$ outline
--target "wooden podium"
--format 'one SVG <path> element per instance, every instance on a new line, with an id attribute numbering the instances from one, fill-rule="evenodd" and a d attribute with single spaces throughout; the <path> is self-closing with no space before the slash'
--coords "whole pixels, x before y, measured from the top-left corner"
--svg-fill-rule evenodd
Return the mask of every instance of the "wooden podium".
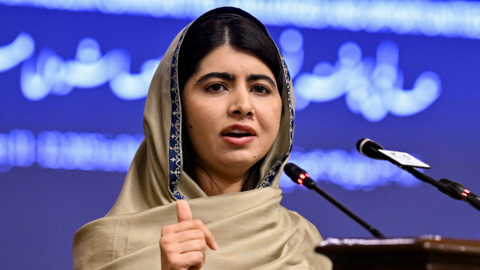
<path id="1" fill-rule="evenodd" d="M 439 236 L 422 236 L 417 238 L 362 239 L 340 239 L 330 238 L 323 241 L 315 248 L 316 252 L 323 254 L 330 258 L 333 263 L 333 269 L 337 270 L 352 269 L 384 270 L 393 269 L 410 269 L 414 270 L 419 269 L 437 270 L 456 269 L 480 270 L 480 241 L 449 239 L 445 239 Z"/>

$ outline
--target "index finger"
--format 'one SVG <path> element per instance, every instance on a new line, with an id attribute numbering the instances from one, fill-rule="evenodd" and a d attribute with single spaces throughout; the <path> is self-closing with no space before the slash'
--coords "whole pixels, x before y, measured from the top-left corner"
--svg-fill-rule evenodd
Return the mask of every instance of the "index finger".
<path id="1" fill-rule="evenodd" d="M 201 224 L 200 227 L 205 236 L 205 240 L 207 244 L 212 250 L 216 250 L 218 249 L 218 245 L 215 240 L 213 235 L 209 229 L 199 220 L 198 219 L 198 223 Z"/>

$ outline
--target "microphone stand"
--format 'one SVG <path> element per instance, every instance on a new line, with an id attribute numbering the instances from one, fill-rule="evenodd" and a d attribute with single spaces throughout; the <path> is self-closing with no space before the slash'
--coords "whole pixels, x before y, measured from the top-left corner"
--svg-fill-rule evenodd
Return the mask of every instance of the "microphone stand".
<path id="1" fill-rule="evenodd" d="M 459 183 L 451 181 L 447 179 L 441 179 L 439 182 L 417 170 L 417 167 L 423 167 L 415 163 L 403 163 L 400 161 L 383 152 L 384 148 L 377 143 L 364 137 L 357 142 L 356 147 L 361 154 L 373 159 L 383 160 L 387 160 L 404 170 L 410 173 L 418 179 L 434 186 L 443 193 L 456 200 L 464 200 L 478 210 L 480 210 L 480 197 L 469 190 Z M 425 163 L 426 168 L 430 168 Z"/>
<path id="2" fill-rule="evenodd" d="M 313 182 L 313 187 L 308 187 L 304 181 L 305 186 L 316 191 L 319 194 L 346 214 L 371 233 L 375 238 L 380 239 L 385 239 L 385 236 L 377 229 L 373 227 L 369 224 L 356 215 L 340 203 L 328 194 L 321 189 Z"/>
<path id="3" fill-rule="evenodd" d="M 386 237 L 377 229 L 373 227 L 369 224 L 356 215 L 340 203 L 316 185 L 315 181 L 310 178 L 306 172 L 304 173 L 301 183 L 295 181 L 296 177 L 292 177 L 289 173 L 285 173 L 292 179 L 292 181 L 298 184 L 303 185 L 308 188 L 314 190 L 346 214 L 371 233 L 375 238 L 380 239 L 386 239 Z M 294 166 L 299 168 L 296 165 Z M 286 166 L 291 164 L 291 163 Z"/>

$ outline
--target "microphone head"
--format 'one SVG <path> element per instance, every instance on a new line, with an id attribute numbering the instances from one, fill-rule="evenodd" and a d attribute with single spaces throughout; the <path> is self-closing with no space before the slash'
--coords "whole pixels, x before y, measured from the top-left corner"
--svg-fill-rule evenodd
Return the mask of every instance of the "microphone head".
<path id="1" fill-rule="evenodd" d="M 385 155 L 378 151 L 379 150 L 385 150 L 382 146 L 375 142 L 367 138 L 361 138 L 356 144 L 357 151 L 363 155 L 373 159 L 384 160 L 386 160 Z"/>
<path id="2" fill-rule="evenodd" d="M 306 172 L 299 167 L 293 163 L 289 163 L 285 165 L 284 170 L 284 171 L 288 177 L 292 179 L 292 181 L 296 182 L 296 178 L 297 180 L 300 174 L 305 174 Z"/>
<path id="3" fill-rule="evenodd" d="M 294 182 L 298 184 L 306 187 L 310 189 L 315 188 L 316 184 L 310 177 L 307 172 L 302 169 L 296 165 L 292 163 L 285 164 L 284 171 L 290 179 Z"/>

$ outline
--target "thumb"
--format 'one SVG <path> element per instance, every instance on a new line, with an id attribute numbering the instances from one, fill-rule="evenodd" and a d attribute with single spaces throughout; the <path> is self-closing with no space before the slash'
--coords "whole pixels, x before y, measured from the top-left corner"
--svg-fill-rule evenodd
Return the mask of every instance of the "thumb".
<path id="1" fill-rule="evenodd" d="M 181 222 L 188 221 L 192 220 L 192 213 L 189 205 L 187 201 L 183 200 L 179 200 L 176 204 L 177 210 L 177 216 L 179 224 Z"/>

